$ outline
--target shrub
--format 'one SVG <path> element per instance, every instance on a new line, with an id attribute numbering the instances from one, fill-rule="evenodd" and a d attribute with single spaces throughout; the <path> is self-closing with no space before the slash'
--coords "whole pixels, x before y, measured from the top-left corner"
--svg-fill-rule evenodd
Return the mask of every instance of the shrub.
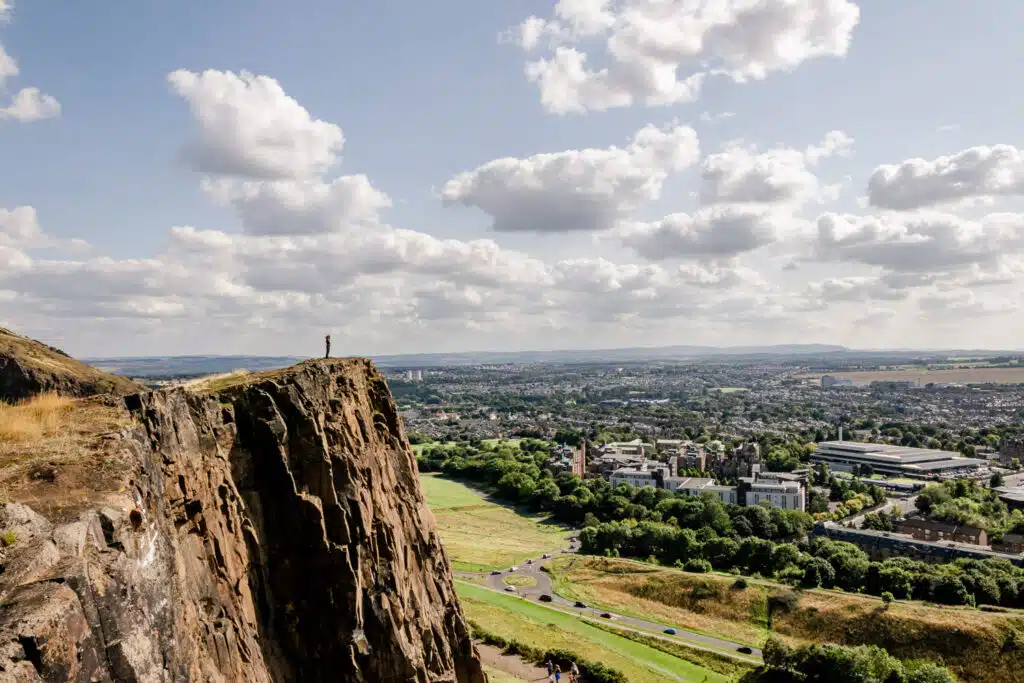
<path id="1" fill-rule="evenodd" d="M 745 590 L 748 586 L 748 581 L 742 577 L 735 580 L 731 586 L 732 590 Z"/>
<path id="2" fill-rule="evenodd" d="M 2 547 L 8 547 L 12 546 L 16 543 L 17 539 L 17 533 L 12 530 L 11 531 L 7 531 L 0 534 L 0 544 L 2 544 Z"/>
<path id="3" fill-rule="evenodd" d="M 891 592 L 886 591 L 881 594 L 881 598 L 883 602 L 887 606 L 894 601 L 895 598 Z"/>
<path id="4" fill-rule="evenodd" d="M 695 558 L 691 558 L 685 563 L 684 568 L 686 571 L 698 573 L 706 573 L 712 570 L 711 564 L 706 560 Z"/>

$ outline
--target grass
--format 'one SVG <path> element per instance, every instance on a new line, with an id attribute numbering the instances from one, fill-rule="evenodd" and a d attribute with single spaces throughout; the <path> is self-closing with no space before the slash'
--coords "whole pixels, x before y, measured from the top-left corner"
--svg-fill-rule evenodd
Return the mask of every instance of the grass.
<path id="1" fill-rule="evenodd" d="M 121 395 L 143 391 L 145 388 L 127 378 L 105 373 L 70 357 L 61 351 L 42 343 L 14 333 L 4 328 L 0 328 L 0 357 L 6 356 L 14 358 L 19 364 L 36 371 L 44 376 L 49 375 L 73 380 L 81 385 L 91 387 L 95 393 L 109 393 Z"/>
<path id="2" fill-rule="evenodd" d="M 532 577 L 524 575 L 513 575 L 504 577 L 503 581 L 505 585 L 508 585 L 520 588 L 532 587 L 536 585 L 536 579 Z"/>
<path id="3" fill-rule="evenodd" d="M 504 569 L 545 553 L 553 553 L 566 546 L 569 533 L 556 525 L 547 523 L 545 517 L 521 514 L 512 509 L 489 500 L 481 493 L 463 484 L 432 474 L 423 474 L 420 480 L 428 504 L 435 517 L 444 546 L 455 571 L 488 571 L 494 569 Z"/>
<path id="4" fill-rule="evenodd" d="M 564 613 L 518 598 L 497 593 L 463 583 L 457 583 L 457 590 L 467 617 L 486 630 L 541 648 L 562 648 L 573 651 L 582 657 L 602 663 L 623 672 L 631 683 L 663 683 L 667 682 L 696 683 L 727 683 L 729 677 L 654 648 L 593 626 L 573 615 Z"/>
<path id="5" fill-rule="evenodd" d="M 498 670 L 492 667 L 486 666 L 485 665 L 484 670 L 488 677 L 489 683 L 524 683 L 526 680 Z"/>
<path id="6" fill-rule="evenodd" d="M 34 442 L 58 432 L 65 421 L 73 405 L 73 400 L 54 393 L 46 393 L 21 402 L 11 404 L 0 402 L 0 442 L 13 443 L 23 443 Z"/>
<path id="7" fill-rule="evenodd" d="M 772 615 L 772 632 L 789 643 L 834 642 L 846 645 L 876 644 L 900 659 L 943 659 L 962 682 L 995 683 L 1016 679 L 1024 665 L 1024 651 L 1006 645 L 1024 637 L 1024 617 L 1021 612 L 993 613 L 967 608 L 939 607 L 919 602 L 896 601 L 886 609 L 877 598 L 833 591 L 812 590 L 800 592 L 795 609 Z M 570 567 L 560 557 L 555 566 L 559 594 L 565 585 L 578 597 L 623 613 L 674 624 L 752 644 L 760 643 L 766 634 L 766 602 L 768 595 L 788 588 L 770 581 L 746 578 L 747 588 L 733 588 L 736 577 L 710 574 L 695 574 L 623 560 L 600 558 L 581 558 Z"/>
<path id="8" fill-rule="evenodd" d="M 745 387 L 718 387 L 711 390 L 727 394 L 730 393 L 744 392 L 750 390 Z"/>
<path id="9" fill-rule="evenodd" d="M 59 521 L 72 517 L 98 499 L 123 486 L 127 468 L 112 436 L 131 419 L 124 410 L 101 397 L 73 399 L 52 394 L 43 394 L 15 404 L 0 403 L 0 503 L 11 501 L 26 502 L 43 515 Z"/>

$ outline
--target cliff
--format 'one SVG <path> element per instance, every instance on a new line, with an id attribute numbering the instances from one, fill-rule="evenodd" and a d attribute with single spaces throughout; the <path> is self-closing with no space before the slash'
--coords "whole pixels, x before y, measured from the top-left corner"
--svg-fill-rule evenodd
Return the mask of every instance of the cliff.
<path id="1" fill-rule="evenodd" d="M 68 396 L 82 397 L 103 394 L 125 395 L 145 390 L 142 386 L 126 378 L 102 372 L 70 357 L 61 351 L 0 327 L 0 400 L 9 401 L 21 400 L 37 394 L 52 391 Z"/>
<path id="2" fill-rule="evenodd" d="M 180 389 L 132 395 L 124 400 L 124 426 L 116 434 L 96 434 L 96 443 L 106 443 L 107 487 L 89 493 L 93 503 L 68 524 L 54 525 L 24 505 L 8 504 L 0 512 L 0 541 L 5 545 L 0 576 L 0 681 L 129 681 L 482 683 L 485 679 L 457 600 L 448 563 L 418 484 L 414 460 L 383 377 L 365 360 L 312 361 L 202 393 Z"/>

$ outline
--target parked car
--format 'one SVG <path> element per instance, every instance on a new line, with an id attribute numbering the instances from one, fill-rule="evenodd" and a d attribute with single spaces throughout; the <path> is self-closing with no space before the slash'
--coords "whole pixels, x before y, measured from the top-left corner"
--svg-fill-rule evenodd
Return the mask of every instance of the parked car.
<path id="1" fill-rule="evenodd" d="M 664 629 L 663 633 L 670 635 L 676 635 L 677 631 L 673 628 L 669 627 L 669 628 Z"/>
<path id="2" fill-rule="evenodd" d="M 499 570 L 493 570 L 489 573 L 492 575 L 501 575 L 501 571 Z"/>
<path id="3" fill-rule="evenodd" d="M 518 570 L 518 567 L 516 566 L 511 566 L 508 571 L 510 572 L 514 572 Z"/>
<path id="4" fill-rule="evenodd" d="M 600 613 L 600 617 L 607 619 L 612 619 L 613 615 L 607 612 Z"/>
<path id="5" fill-rule="evenodd" d="M 552 602 L 552 596 L 548 594 L 542 594 L 539 598 L 540 601 L 545 602 Z"/>
<path id="6" fill-rule="evenodd" d="M 746 646 L 742 646 L 738 648 L 737 647 L 737 651 L 744 654 L 752 654 L 752 650 L 750 647 Z"/>
<path id="7" fill-rule="evenodd" d="M 573 605 L 577 608 L 585 609 L 588 607 L 584 602 L 580 601 L 576 601 Z"/>
<path id="8" fill-rule="evenodd" d="M 516 588 L 514 586 L 508 585 L 510 586 L 505 586 L 504 589 L 507 592 L 516 592 Z"/>
<path id="9" fill-rule="evenodd" d="M 526 562 L 527 565 L 531 565 L 533 564 L 533 560 L 532 559 L 528 559 Z"/>
<path id="10" fill-rule="evenodd" d="M 551 555 L 546 553 L 542 556 L 542 559 L 550 559 Z"/>

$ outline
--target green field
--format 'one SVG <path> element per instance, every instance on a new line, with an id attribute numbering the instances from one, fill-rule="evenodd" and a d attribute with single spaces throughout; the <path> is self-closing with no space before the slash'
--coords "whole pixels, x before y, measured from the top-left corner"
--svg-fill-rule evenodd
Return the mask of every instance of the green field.
<path id="1" fill-rule="evenodd" d="M 484 669 L 488 677 L 489 683 L 524 683 L 525 679 L 519 678 L 498 670 L 492 667 L 485 666 Z"/>
<path id="2" fill-rule="evenodd" d="M 432 474 L 422 474 L 421 485 L 429 506 L 435 517 L 443 543 L 454 570 L 467 572 L 506 568 L 547 552 L 554 553 L 567 545 L 568 532 L 556 525 L 546 523 L 544 517 L 521 514 L 510 508 L 488 500 L 479 492 L 463 484 Z"/>
<path id="3" fill-rule="evenodd" d="M 574 616 L 515 597 L 506 595 L 468 584 L 459 582 L 456 589 L 468 618 L 487 631 L 540 648 L 564 648 L 590 660 L 599 661 L 622 672 L 631 683 L 679 682 L 684 683 L 727 683 L 728 677 L 656 649 L 600 629 Z"/>

